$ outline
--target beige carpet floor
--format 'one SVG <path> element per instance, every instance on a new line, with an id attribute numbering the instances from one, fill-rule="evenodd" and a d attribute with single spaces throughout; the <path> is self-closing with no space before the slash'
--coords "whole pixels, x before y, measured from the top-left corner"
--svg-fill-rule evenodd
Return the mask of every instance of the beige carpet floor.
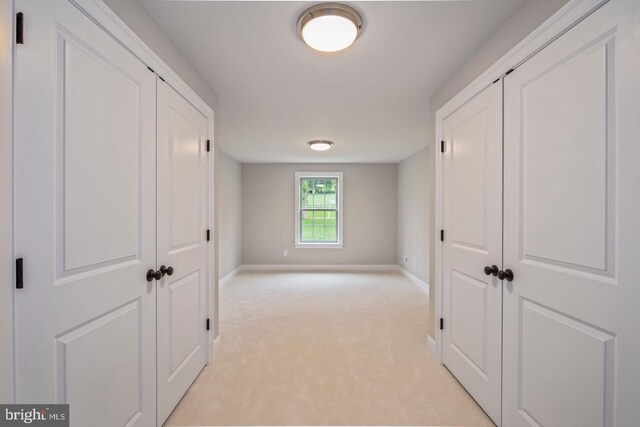
<path id="1" fill-rule="evenodd" d="M 447 425 L 492 426 L 491 421 L 448 371 L 436 361 L 426 347 L 428 319 L 428 296 L 398 273 L 363 274 L 359 273 L 242 273 L 220 289 L 220 336 L 216 342 L 213 363 L 205 368 L 164 425 L 170 426 L 243 425 Z"/>

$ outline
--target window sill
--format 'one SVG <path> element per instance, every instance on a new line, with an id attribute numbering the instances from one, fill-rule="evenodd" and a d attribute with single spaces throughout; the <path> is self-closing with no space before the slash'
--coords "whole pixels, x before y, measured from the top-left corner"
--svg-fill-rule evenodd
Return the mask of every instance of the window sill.
<path id="1" fill-rule="evenodd" d="M 339 249 L 343 248 L 343 244 L 341 243 L 295 243 L 295 247 L 297 248 L 320 249 Z"/>

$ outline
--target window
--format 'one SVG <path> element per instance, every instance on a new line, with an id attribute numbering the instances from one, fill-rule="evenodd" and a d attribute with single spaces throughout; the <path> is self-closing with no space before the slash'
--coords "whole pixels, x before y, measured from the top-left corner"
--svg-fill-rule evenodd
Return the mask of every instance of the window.
<path id="1" fill-rule="evenodd" d="M 307 247 L 322 248 L 342 248 L 342 188 L 343 176 L 342 172 L 327 173 L 299 172 L 295 174 L 296 182 L 296 247 L 301 248 Z"/>

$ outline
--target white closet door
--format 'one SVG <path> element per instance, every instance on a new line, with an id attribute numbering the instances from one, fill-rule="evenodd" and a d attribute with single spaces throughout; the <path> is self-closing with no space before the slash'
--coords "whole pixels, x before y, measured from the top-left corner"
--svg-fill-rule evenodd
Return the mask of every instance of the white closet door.
<path id="1" fill-rule="evenodd" d="M 155 181 L 155 75 L 66 0 L 18 0 L 15 8 L 25 15 L 24 44 L 16 46 L 15 101 L 15 217 L 16 256 L 24 258 L 24 289 L 15 289 L 16 317 L 16 395 L 18 403 L 70 403 L 71 426 L 150 426 L 156 423 L 155 379 L 156 372 L 155 347 L 156 285 L 145 280 L 146 272 L 156 264 Z"/>
<path id="2" fill-rule="evenodd" d="M 640 417 L 640 61 L 640 3 L 636 0 L 612 0 L 505 78 L 505 244 L 504 265 L 516 275 L 512 282 L 505 282 L 504 303 L 504 424 L 510 426 L 636 426 Z"/>
<path id="3" fill-rule="evenodd" d="M 443 247 L 443 306 L 444 328 L 442 332 L 442 361 L 497 425 L 500 424 L 501 404 L 501 323 L 502 283 L 495 276 L 501 264 L 502 252 L 502 85 L 496 82 L 444 120 L 443 135 L 446 145 L 443 161 L 443 224 L 445 236 Z M 485 274 L 485 267 L 495 266 L 493 273 Z"/>
<path id="4" fill-rule="evenodd" d="M 173 269 L 172 274 L 166 274 L 158 285 L 158 417 L 159 425 L 164 422 L 206 363 L 207 334 L 206 330 L 208 273 L 207 269 L 208 243 L 206 239 L 207 220 L 208 158 L 206 150 L 208 130 L 206 118 L 170 86 L 158 80 L 158 215 L 158 264 Z"/>

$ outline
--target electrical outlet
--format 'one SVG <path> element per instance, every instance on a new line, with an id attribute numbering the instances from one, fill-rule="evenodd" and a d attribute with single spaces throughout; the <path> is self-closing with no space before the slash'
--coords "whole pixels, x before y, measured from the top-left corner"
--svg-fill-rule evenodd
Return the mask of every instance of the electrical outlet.
<path id="1" fill-rule="evenodd" d="M 288 256 L 288 250 L 284 250 L 283 252 L 283 256 L 286 257 Z"/>
<path id="2" fill-rule="evenodd" d="M 416 266 L 417 264 L 417 258 L 415 257 L 413 257 L 413 265 Z"/>
<path id="3" fill-rule="evenodd" d="M 409 261 L 409 257 L 407 256 L 403 256 L 403 259 L 404 263 L 408 263 Z"/>

